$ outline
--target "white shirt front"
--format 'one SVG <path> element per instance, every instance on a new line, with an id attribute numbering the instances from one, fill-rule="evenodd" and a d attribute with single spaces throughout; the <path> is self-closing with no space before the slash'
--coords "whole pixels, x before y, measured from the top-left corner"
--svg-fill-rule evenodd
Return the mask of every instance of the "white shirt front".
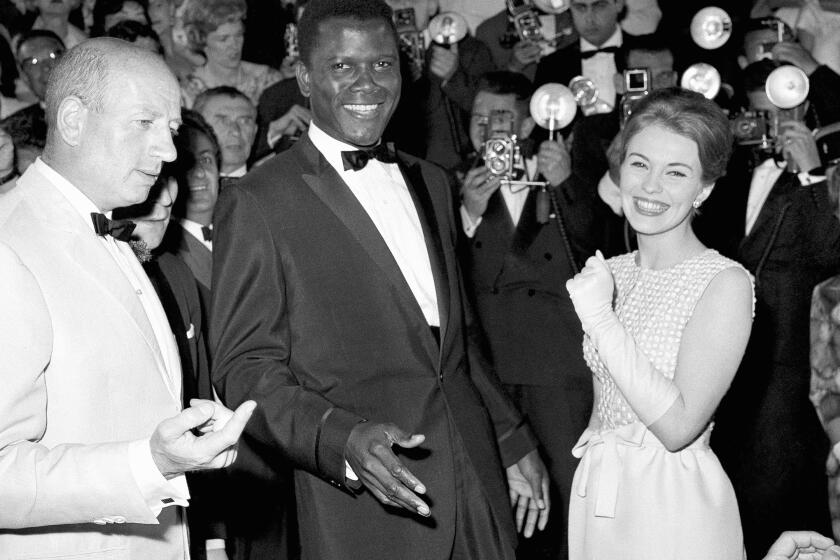
<path id="1" fill-rule="evenodd" d="M 359 148 L 333 138 L 320 129 L 313 120 L 309 127 L 308 133 L 311 141 L 336 171 L 366 212 L 384 240 L 409 286 L 430 326 L 440 326 L 440 320 L 433 274 L 419 217 L 405 181 L 397 164 L 388 164 L 372 159 L 360 171 L 344 170 L 341 153 Z"/>
<path id="2" fill-rule="evenodd" d="M 116 241 L 112 236 L 97 236 L 134 289 L 150 322 L 167 371 L 167 387 L 173 399 L 180 404 L 181 396 L 181 366 L 176 342 L 164 310 L 148 277 L 127 243 Z M 157 516 L 164 507 L 171 505 L 188 506 L 189 493 L 184 475 L 180 475 L 168 480 L 163 477 L 155 465 L 151 455 L 148 438 L 132 442 L 129 449 L 132 472 L 150 510 Z M 95 233 L 90 213 L 100 211 L 88 197 L 66 179 L 38 157 L 33 164 L 39 173 L 61 192 L 90 228 Z"/>
<path id="3" fill-rule="evenodd" d="M 755 168 L 753 172 L 749 190 L 746 214 L 746 219 L 745 234 L 748 235 L 753 227 L 762 208 L 773 186 L 784 170 L 784 162 L 780 168 L 773 158 L 768 158 Z"/>
<path id="4" fill-rule="evenodd" d="M 582 75 L 593 81 L 599 93 L 599 98 L 609 105 L 610 109 L 615 106 L 616 96 L 614 77 L 617 72 L 617 67 L 615 61 L 615 54 L 600 52 L 589 58 L 581 59 L 581 65 Z M 580 51 L 583 53 L 608 47 L 621 47 L 623 40 L 621 29 L 617 25 L 615 31 L 604 44 L 599 47 L 580 37 Z"/>
<path id="5" fill-rule="evenodd" d="M 516 186 L 512 186 L 508 183 L 503 183 L 499 188 L 506 207 L 514 225 L 517 226 L 519 221 L 530 190 L 528 187 Z M 474 237 L 476 230 L 483 220 L 481 216 L 473 220 L 462 203 L 460 207 L 460 212 L 464 233 L 470 238 Z M 536 176 L 537 166 L 537 156 L 525 160 L 526 176 L 529 180 Z"/>

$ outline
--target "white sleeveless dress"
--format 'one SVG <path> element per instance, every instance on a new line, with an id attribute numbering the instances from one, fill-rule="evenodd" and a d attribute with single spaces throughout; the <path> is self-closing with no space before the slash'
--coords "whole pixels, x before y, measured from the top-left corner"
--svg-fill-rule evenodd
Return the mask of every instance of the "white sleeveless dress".
<path id="1" fill-rule="evenodd" d="M 586 429 L 572 453 L 581 459 L 574 477 L 569 516 L 569 560 L 742 560 L 744 553 L 739 511 L 733 489 L 717 458 L 708 446 L 712 423 L 691 445 L 673 454 L 642 424 L 617 387 L 589 338 L 585 336 L 583 346 L 586 360 L 600 384 L 600 398 L 595 404 L 601 425 L 597 431 Z M 713 250 L 708 250 L 665 270 L 642 269 L 636 263 L 636 251 L 607 261 L 616 280 L 615 312 L 621 322 L 657 370 L 671 380 L 674 376 L 682 332 L 703 292 L 717 273 L 730 267 L 744 268 Z"/>

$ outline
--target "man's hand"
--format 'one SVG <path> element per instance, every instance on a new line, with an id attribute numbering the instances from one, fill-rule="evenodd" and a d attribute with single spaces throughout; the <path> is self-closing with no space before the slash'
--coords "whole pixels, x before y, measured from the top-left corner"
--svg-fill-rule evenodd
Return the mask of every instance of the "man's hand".
<path id="1" fill-rule="evenodd" d="M 551 186 L 558 186 L 571 175 L 571 159 L 569 153 L 561 139 L 556 141 L 548 140 L 543 142 L 540 146 L 538 153 L 538 170 L 545 178 Z"/>
<path id="2" fill-rule="evenodd" d="M 426 488 L 405 466 L 390 449 L 394 445 L 406 448 L 416 448 L 426 439 L 424 435 L 407 433 L 393 424 L 387 424 L 363 422 L 355 426 L 348 439 L 345 450 L 345 458 L 361 481 L 382 504 L 406 509 L 426 517 L 430 516 L 430 509 L 415 493 L 422 494 L 426 493 Z"/>
<path id="3" fill-rule="evenodd" d="M 511 503 L 515 510 L 515 518 L 518 531 L 522 533 L 525 538 L 529 538 L 533 535 L 535 527 L 542 531 L 546 526 L 550 510 L 549 485 L 549 479 L 547 471 L 536 450 L 533 450 L 513 465 L 507 468 L 507 476 Z"/>
<path id="4" fill-rule="evenodd" d="M 792 64 L 800 68 L 809 76 L 818 68 L 819 64 L 807 49 L 797 42 L 786 41 L 775 44 L 772 50 L 773 59 L 778 61 Z"/>
<path id="5" fill-rule="evenodd" d="M 812 531 L 787 531 L 782 533 L 769 550 L 763 560 L 840 560 L 840 547 L 834 546 L 832 539 Z"/>
<path id="6" fill-rule="evenodd" d="M 806 172 L 821 165 L 818 148 L 811 132 L 803 123 L 796 121 L 785 121 L 780 124 L 780 132 L 777 141 L 786 161 L 795 165 L 797 172 Z"/>
<path id="7" fill-rule="evenodd" d="M 283 136 L 292 136 L 299 132 L 307 130 L 312 117 L 309 110 L 299 105 L 295 104 L 283 115 L 269 124 L 267 133 L 267 137 L 269 144 L 273 144 Z"/>
<path id="8" fill-rule="evenodd" d="M 5 177 L 12 173 L 14 169 L 14 145 L 11 136 L 4 130 L 0 127 L 0 177 Z"/>
<path id="9" fill-rule="evenodd" d="M 486 167 L 482 166 L 469 170 L 464 179 L 461 191 L 463 206 L 473 221 L 478 220 L 486 210 L 489 199 L 492 195 L 501 185 L 501 177 L 491 174 Z"/>
<path id="10" fill-rule="evenodd" d="M 512 52 L 512 56 L 508 65 L 508 70 L 514 72 L 521 72 L 530 65 L 538 62 L 541 57 L 541 48 L 539 44 L 531 41 L 519 41 L 514 46 Z"/>
<path id="11" fill-rule="evenodd" d="M 457 43 L 453 43 L 447 48 L 436 44 L 432 45 L 432 52 L 429 67 L 430 72 L 435 76 L 445 82 L 452 78 L 458 68 L 458 64 L 459 60 Z"/>
<path id="12" fill-rule="evenodd" d="M 254 401 L 246 401 L 233 412 L 217 402 L 207 400 L 193 399 L 189 407 L 176 416 L 162 421 L 155 430 L 150 439 L 150 448 L 154 462 L 164 477 L 170 478 L 188 471 L 223 468 L 233 463 L 237 452 L 236 447 L 239 437 L 257 405 Z M 193 432 L 195 428 L 202 434 L 197 437 Z"/>

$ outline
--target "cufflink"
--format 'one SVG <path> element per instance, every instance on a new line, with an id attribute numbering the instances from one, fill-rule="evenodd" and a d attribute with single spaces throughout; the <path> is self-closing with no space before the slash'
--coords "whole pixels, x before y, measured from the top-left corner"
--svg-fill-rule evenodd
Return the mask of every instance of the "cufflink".
<path id="1" fill-rule="evenodd" d="M 174 503 L 175 500 L 172 498 L 164 498 L 160 501 L 164 504 L 170 504 Z"/>

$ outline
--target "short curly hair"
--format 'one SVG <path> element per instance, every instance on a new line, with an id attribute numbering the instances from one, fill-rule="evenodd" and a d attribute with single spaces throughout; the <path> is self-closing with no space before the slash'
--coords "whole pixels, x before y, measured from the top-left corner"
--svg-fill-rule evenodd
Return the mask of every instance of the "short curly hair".
<path id="1" fill-rule="evenodd" d="M 244 21 L 247 13 L 247 6 L 245 0 L 187 0 L 188 4 L 182 16 L 183 26 L 188 32 L 190 47 L 197 51 L 202 51 L 206 46 L 207 35 L 225 24 Z"/>

